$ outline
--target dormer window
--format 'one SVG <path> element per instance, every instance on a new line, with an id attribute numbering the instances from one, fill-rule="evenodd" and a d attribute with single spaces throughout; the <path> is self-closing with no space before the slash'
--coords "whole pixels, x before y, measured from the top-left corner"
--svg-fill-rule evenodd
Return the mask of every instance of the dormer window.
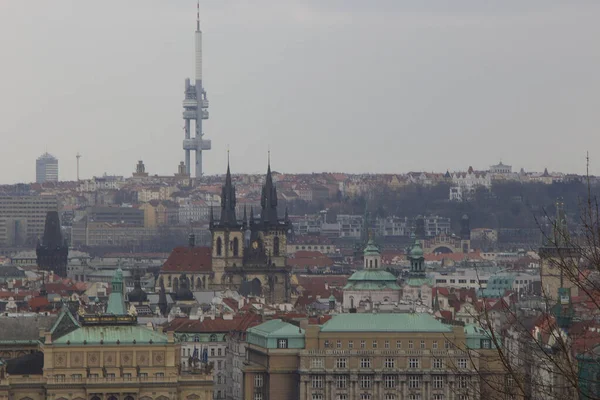
<path id="1" fill-rule="evenodd" d="M 288 347 L 288 340 L 286 339 L 277 339 L 277 348 L 280 349 L 287 349 Z"/>

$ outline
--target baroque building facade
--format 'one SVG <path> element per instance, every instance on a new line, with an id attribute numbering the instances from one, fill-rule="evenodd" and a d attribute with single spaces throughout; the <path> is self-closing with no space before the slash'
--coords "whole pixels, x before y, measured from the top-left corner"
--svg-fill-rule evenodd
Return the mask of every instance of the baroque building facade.
<path id="1" fill-rule="evenodd" d="M 138 325 L 136 315 L 126 312 L 123 289 L 122 270 L 115 272 L 106 313 L 87 314 L 83 308 L 74 316 L 66 306 L 51 329 L 41 332 L 40 351 L 10 360 L 5 364 L 0 362 L 0 399 L 31 400 L 53 399 L 58 400 L 204 400 L 212 399 L 213 383 L 208 364 L 200 365 L 191 371 L 182 371 L 179 355 L 181 348 L 172 331 L 167 333 Z"/>

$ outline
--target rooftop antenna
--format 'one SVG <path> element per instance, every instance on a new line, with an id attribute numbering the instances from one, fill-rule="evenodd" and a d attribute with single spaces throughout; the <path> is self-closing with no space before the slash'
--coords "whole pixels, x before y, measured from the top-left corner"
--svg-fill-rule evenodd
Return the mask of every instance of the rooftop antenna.
<path id="1" fill-rule="evenodd" d="M 79 171 L 80 160 L 81 156 L 79 152 L 76 154 L 77 166 L 77 182 L 81 181 L 80 180 L 80 176 Z"/>
<path id="2" fill-rule="evenodd" d="M 199 9 L 199 0 L 197 2 L 197 31 L 200 31 L 200 26 Z"/>

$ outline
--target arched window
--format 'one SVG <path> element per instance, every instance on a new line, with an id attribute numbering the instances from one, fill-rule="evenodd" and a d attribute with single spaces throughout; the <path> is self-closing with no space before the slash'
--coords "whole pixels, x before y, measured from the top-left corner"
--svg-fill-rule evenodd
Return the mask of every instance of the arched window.
<path id="1" fill-rule="evenodd" d="M 350 296 L 350 308 L 354 308 L 354 297 L 352 296 Z"/>
<path id="2" fill-rule="evenodd" d="M 194 279 L 192 276 L 189 280 L 189 287 L 192 291 L 194 288 Z"/>
<path id="3" fill-rule="evenodd" d="M 369 260 L 369 267 L 372 268 L 373 266 L 373 260 Z"/>
<path id="4" fill-rule="evenodd" d="M 171 277 L 172 276 L 168 276 L 168 285 L 166 286 L 171 287 L 172 282 Z"/>
<path id="5" fill-rule="evenodd" d="M 196 281 L 196 288 L 199 289 L 203 288 L 202 282 L 200 277 L 198 277 Z"/>
<path id="6" fill-rule="evenodd" d="M 221 256 L 222 254 L 222 241 L 221 237 L 219 237 L 217 238 L 216 247 L 216 254 L 217 256 Z"/>
<path id="7" fill-rule="evenodd" d="M 179 280 L 176 276 L 173 280 L 173 291 L 176 292 L 178 291 L 179 287 Z"/>
<path id="8" fill-rule="evenodd" d="M 239 240 L 236 236 L 233 240 L 233 256 L 236 257 L 238 256 L 239 250 Z"/>
<path id="9" fill-rule="evenodd" d="M 378 261 L 379 260 L 375 259 L 375 268 L 378 268 Z"/>
<path id="10" fill-rule="evenodd" d="M 275 256 L 279 256 L 280 254 L 280 244 L 279 237 L 276 236 L 273 241 L 273 255 Z"/>
<path id="11" fill-rule="evenodd" d="M 209 339 L 211 343 L 212 342 L 216 342 L 217 341 L 217 337 L 216 334 L 211 334 Z"/>

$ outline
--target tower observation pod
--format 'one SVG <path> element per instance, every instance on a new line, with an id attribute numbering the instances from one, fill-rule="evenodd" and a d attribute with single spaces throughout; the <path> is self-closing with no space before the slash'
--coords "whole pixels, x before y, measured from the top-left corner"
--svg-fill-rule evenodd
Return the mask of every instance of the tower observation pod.
<path id="1" fill-rule="evenodd" d="M 209 118 L 209 111 L 208 113 L 209 102 L 207 98 L 207 94 L 203 87 L 202 76 L 202 33 L 200 29 L 199 8 L 199 1 L 197 7 L 197 21 L 195 35 L 195 74 L 193 83 L 188 77 L 185 81 L 185 96 L 183 102 L 183 113 L 185 137 L 183 141 L 183 147 L 185 154 L 185 163 L 186 173 L 191 176 L 191 152 L 195 152 L 195 176 L 198 180 L 203 175 L 202 164 L 202 151 L 211 149 L 211 141 L 204 138 L 204 133 L 202 127 L 202 121 Z M 193 137 L 191 132 L 192 124 L 192 120 L 195 131 Z"/>

